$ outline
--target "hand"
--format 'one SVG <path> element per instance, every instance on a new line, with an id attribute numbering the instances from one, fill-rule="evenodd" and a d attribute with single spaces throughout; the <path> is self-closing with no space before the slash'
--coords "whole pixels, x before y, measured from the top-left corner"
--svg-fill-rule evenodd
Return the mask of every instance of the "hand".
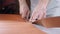
<path id="1" fill-rule="evenodd" d="M 30 12 L 28 7 L 27 4 L 22 4 L 24 5 L 20 5 L 20 13 L 22 16 L 22 18 L 24 18 L 28 19 L 29 15 Z"/>
<path id="2" fill-rule="evenodd" d="M 29 20 L 31 22 L 33 22 L 37 20 L 41 20 L 41 19 L 46 17 L 46 9 L 42 9 L 38 6 L 39 7 L 36 7 L 34 11 L 33 11 L 31 16 Z"/>

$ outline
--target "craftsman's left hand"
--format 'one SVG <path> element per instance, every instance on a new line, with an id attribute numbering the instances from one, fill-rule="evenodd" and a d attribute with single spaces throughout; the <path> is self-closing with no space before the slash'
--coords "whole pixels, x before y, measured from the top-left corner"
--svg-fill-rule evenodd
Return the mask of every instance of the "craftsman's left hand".
<path id="1" fill-rule="evenodd" d="M 30 11 L 27 5 L 28 4 L 23 4 L 25 5 L 20 5 L 20 13 L 22 16 L 22 18 L 28 19 Z"/>

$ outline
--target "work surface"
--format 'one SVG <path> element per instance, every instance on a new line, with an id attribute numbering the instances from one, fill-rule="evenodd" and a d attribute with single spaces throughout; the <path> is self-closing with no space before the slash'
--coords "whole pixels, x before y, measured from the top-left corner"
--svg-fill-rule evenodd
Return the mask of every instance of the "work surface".
<path id="1" fill-rule="evenodd" d="M 46 34 L 44 32 L 34 27 L 31 23 L 27 23 L 15 22 L 7 21 L 9 22 L 5 21 L 0 21 L 0 34 Z"/>
<path id="2" fill-rule="evenodd" d="M 0 34 L 46 34 L 46 33 L 38 29 L 34 26 L 32 26 L 34 25 L 28 22 L 24 22 L 26 21 L 20 17 L 22 16 L 19 16 L 15 15 L 17 16 L 13 15 L 0 15 Z"/>
<path id="3" fill-rule="evenodd" d="M 0 14 L 0 20 L 5 20 L 12 21 L 16 21 L 25 22 L 26 20 L 22 18 L 21 19 L 21 15 L 17 15 L 11 14 Z"/>

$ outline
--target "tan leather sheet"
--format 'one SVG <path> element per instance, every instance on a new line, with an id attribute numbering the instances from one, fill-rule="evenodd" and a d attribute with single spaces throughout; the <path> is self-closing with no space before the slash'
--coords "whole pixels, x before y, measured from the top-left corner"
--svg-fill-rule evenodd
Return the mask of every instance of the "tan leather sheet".
<path id="1" fill-rule="evenodd" d="M 42 24 L 46 27 L 50 28 L 53 27 L 51 28 L 56 27 L 60 27 L 60 17 L 52 17 L 50 18 L 46 18 L 42 20 Z"/>
<path id="2" fill-rule="evenodd" d="M 60 16 L 56 17 L 53 17 L 45 18 L 41 20 L 36 21 L 37 24 L 41 24 L 46 27 L 51 28 L 56 27 L 60 27 Z"/>

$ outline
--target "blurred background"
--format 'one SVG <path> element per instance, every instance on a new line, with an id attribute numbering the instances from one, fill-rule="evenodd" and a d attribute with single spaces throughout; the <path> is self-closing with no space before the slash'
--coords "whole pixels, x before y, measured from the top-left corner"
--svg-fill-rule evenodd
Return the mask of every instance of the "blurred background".
<path id="1" fill-rule="evenodd" d="M 51 17 L 60 16 L 60 0 L 50 0 L 48 6 L 47 7 L 47 11 L 46 15 L 47 17 Z M 38 0 L 31 0 L 31 11 L 33 11 L 36 6 L 38 2 Z"/>

